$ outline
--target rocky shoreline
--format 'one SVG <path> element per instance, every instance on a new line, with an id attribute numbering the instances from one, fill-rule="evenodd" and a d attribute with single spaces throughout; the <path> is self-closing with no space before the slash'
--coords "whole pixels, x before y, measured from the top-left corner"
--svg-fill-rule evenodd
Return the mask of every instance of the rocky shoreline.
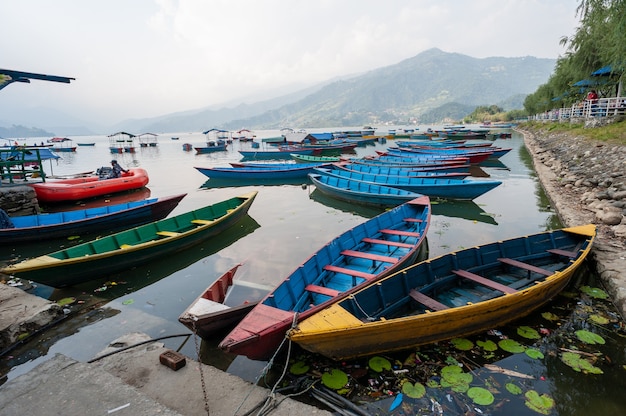
<path id="1" fill-rule="evenodd" d="M 534 167 L 542 185 L 561 221 L 566 226 L 571 226 L 592 223 L 597 225 L 597 238 L 591 253 L 597 272 L 623 318 L 626 317 L 626 146 L 601 142 L 565 133 L 518 127 L 517 131 L 524 135 L 524 142 L 533 159 Z"/>

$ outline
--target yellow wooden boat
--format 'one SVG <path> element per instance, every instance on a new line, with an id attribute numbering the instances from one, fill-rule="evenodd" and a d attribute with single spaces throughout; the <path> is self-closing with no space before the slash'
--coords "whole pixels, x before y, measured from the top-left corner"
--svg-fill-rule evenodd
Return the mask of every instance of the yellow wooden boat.
<path id="1" fill-rule="evenodd" d="M 448 254 L 418 263 L 390 275 L 305 319 L 287 334 L 289 338 L 308 350 L 338 360 L 411 348 L 416 346 L 468 335 L 500 326 L 530 313 L 548 302 L 562 290 L 590 252 L 596 231 L 593 224 L 560 229 L 488 244 Z"/>

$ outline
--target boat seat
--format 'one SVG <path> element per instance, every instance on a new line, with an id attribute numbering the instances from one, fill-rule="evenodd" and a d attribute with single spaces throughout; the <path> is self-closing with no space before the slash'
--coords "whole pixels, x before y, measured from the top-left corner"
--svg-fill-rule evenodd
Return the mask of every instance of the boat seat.
<path id="1" fill-rule="evenodd" d="M 394 257 L 390 257 L 371 253 L 362 252 L 351 250 L 344 250 L 339 253 L 345 256 L 353 257 L 388 263 L 392 263 L 394 264 L 398 262 L 398 259 Z"/>
<path id="2" fill-rule="evenodd" d="M 498 258 L 498 261 L 505 264 L 523 269 L 533 272 L 541 274 L 545 276 L 550 276 L 554 274 L 553 272 L 530 264 L 515 260 L 507 258 Z"/>
<path id="3" fill-rule="evenodd" d="M 155 233 L 160 236 L 169 237 L 174 237 L 180 234 L 181 233 L 169 231 L 159 231 Z"/>
<path id="4" fill-rule="evenodd" d="M 360 240 L 363 242 L 373 244 L 378 244 L 392 246 L 406 248 L 411 248 L 415 246 L 412 244 L 405 243 L 393 241 L 391 241 L 379 239 L 367 238 L 367 237 Z"/>
<path id="5" fill-rule="evenodd" d="M 422 219 L 414 218 L 404 218 L 403 221 L 405 222 L 418 223 L 422 223 L 423 221 Z"/>
<path id="6" fill-rule="evenodd" d="M 215 221 L 212 220 L 194 219 L 195 220 L 191 220 L 191 223 L 198 225 L 206 225 L 211 223 Z"/>
<path id="7" fill-rule="evenodd" d="M 401 236 L 414 237 L 420 237 L 420 233 L 415 232 L 398 230 L 388 229 L 381 229 L 380 232 L 384 234 L 397 235 Z"/>
<path id="8" fill-rule="evenodd" d="M 467 279 L 501 292 L 508 294 L 516 293 L 516 290 L 507 286 L 493 281 L 465 270 L 452 270 L 452 274 L 453 273 L 463 278 Z"/>
<path id="9" fill-rule="evenodd" d="M 305 287 L 306 291 L 315 293 L 328 296 L 330 297 L 334 297 L 341 293 L 340 291 L 333 289 L 321 286 L 310 284 Z"/>
<path id="10" fill-rule="evenodd" d="M 331 265 L 327 265 L 322 268 L 328 271 L 338 273 L 340 273 L 369 280 L 370 280 L 377 276 L 375 274 L 367 273 L 356 270 L 349 269 Z"/>
<path id="11" fill-rule="evenodd" d="M 416 301 L 421 304 L 425 306 L 429 309 L 436 311 L 448 309 L 449 307 L 426 295 L 414 289 L 410 289 L 409 296 Z"/>
<path id="12" fill-rule="evenodd" d="M 122 244 L 121 246 L 120 244 L 120 249 L 127 249 L 132 247 L 132 245 L 128 244 Z"/>
<path id="13" fill-rule="evenodd" d="M 559 249 L 549 249 L 545 251 L 552 253 L 553 254 L 554 254 L 566 257 L 572 258 L 576 257 L 577 253 L 577 252 Z"/>

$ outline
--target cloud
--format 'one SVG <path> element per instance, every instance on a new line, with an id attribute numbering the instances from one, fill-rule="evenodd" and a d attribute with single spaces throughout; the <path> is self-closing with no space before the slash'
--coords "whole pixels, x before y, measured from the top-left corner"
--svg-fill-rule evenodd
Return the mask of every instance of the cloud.
<path id="1" fill-rule="evenodd" d="M 7 87 L 0 92 L 0 110 L 10 103 L 35 106 L 56 104 L 61 110 L 95 120 L 110 121 L 153 116 L 239 100 L 265 93 L 269 99 L 274 92 L 294 86 L 304 87 L 349 74 L 354 74 L 397 63 L 434 47 L 479 58 L 491 56 L 532 56 L 554 59 L 564 52 L 558 40 L 575 32 L 575 2 L 564 0 L 547 1 L 479 0 L 471 2 L 444 0 L 435 3 L 423 0 L 344 0 L 340 1 L 236 0 L 133 0 L 85 1 L 75 0 L 23 0 L 4 5 L 0 21 L 5 33 L 13 34 L 0 39 L 4 68 L 74 77 L 76 81 L 69 86 L 38 82 Z"/>

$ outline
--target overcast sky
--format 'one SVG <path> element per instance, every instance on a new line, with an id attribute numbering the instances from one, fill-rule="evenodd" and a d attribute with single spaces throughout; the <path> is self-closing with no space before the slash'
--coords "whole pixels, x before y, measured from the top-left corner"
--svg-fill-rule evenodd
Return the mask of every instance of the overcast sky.
<path id="1" fill-rule="evenodd" d="M 579 23 L 575 13 L 579 0 L 178 0 L 16 0 L 2 2 L 0 9 L 0 68 L 77 78 L 70 85 L 36 81 L 29 84 L 15 83 L 0 91 L 0 111 L 10 105 L 46 106 L 93 121 L 115 122 L 131 118 L 146 118 L 252 98 L 256 101 L 338 77 L 395 64 L 433 47 L 478 58 L 535 56 L 541 58 L 557 58 L 565 52 L 558 40 L 574 33 Z"/>

